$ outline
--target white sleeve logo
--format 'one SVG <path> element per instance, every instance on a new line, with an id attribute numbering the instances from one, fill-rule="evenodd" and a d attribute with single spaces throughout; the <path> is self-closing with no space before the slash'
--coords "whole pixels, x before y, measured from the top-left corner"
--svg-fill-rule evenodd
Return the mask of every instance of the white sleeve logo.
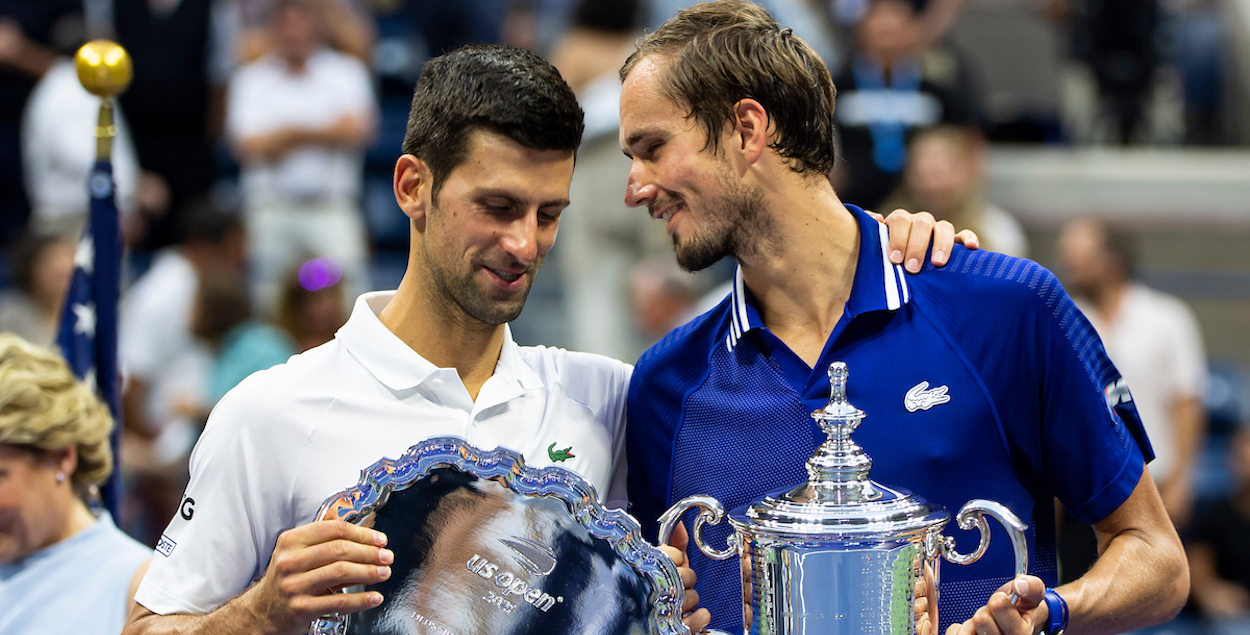
<path id="1" fill-rule="evenodd" d="M 939 386 L 929 390 L 929 381 L 922 381 L 907 392 L 904 401 L 904 405 L 908 412 L 915 412 L 919 410 L 927 410 L 937 405 L 948 403 L 950 399 L 947 385 Z"/>
<path id="2" fill-rule="evenodd" d="M 166 535 L 162 535 L 156 546 L 155 551 L 166 557 L 170 556 L 176 545 L 176 543 Z"/>
<path id="3" fill-rule="evenodd" d="M 1113 408 L 1122 403 L 1129 403 L 1133 400 L 1126 381 L 1122 377 L 1104 387 L 1104 394 L 1108 407 Z"/>

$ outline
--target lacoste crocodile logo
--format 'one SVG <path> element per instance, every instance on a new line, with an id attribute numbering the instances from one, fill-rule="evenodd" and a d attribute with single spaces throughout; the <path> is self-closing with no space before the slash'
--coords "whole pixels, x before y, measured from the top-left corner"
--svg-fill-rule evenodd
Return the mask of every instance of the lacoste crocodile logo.
<path id="1" fill-rule="evenodd" d="M 571 453 L 572 447 L 570 446 L 561 450 L 555 450 L 556 442 L 553 442 L 547 449 L 549 459 L 553 462 L 557 463 L 566 461 L 572 458 L 576 458 L 574 454 Z"/>
<path id="2" fill-rule="evenodd" d="M 915 412 L 919 410 L 927 410 L 937 405 L 944 404 L 950 401 L 950 397 L 947 393 L 948 387 L 944 385 L 936 387 L 930 390 L 928 381 L 922 381 L 907 392 L 904 401 L 905 408 L 910 412 Z"/>

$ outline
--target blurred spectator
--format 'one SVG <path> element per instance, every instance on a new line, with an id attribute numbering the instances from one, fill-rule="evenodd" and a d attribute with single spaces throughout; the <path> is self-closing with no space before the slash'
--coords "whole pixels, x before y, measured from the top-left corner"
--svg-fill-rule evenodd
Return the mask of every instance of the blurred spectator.
<path id="1" fill-rule="evenodd" d="M 292 338 L 277 328 L 253 317 L 245 278 L 236 270 L 207 270 L 201 277 L 193 311 L 192 330 L 194 335 L 208 345 L 214 355 L 206 389 L 206 408 L 201 417 L 207 419 L 208 410 L 232 388 L 252 373 L 283 363 L 296 352 Z"/>
<path id="2" fill-rule="evenodd" d="M 630 281 L 630 300 L 633 323 L 643 336 L 645 346 L 649 346 L 657 342 L 670 331 L 696 316 L 692 313 L 699 300 L 701 291 L 694 275 L 681 269 L 672 257 L 657 256 L 641 263 L 635 268 Z"/>
<path id="3" fill-rule="evenodd" d="M 368 288 L 366 261 L 368 248 L 360 200 L 364 148 L 374 134 L 376 109 L 369 72 L 360 60 L 326 48 L 319 12 L 306 0 L 277 0 L 271 24 L 275 52 L 239 69 L 232 80 L 227 113 L 227 131 L 242 165 L 243 205 L 250 241 L 249 259 L 255 294 L 260 308 L 272 308 L 283 273 L 296 263 L 301 252 L 331 257 L 341 265 L 352 293 Z"/>
<path id="4" fill-rule="evenodd" d="M 60 57 L 38 83 L 28 100 L 22 125 L 22 156 L 28 197 L 31 204 L 30 230 L 40 234 L 56 233 L 77 240 L 82 234 L 89 211 L 85 185 L 96 158 L 96 129 L 101 100 L 84 89 L 79 81 L 74 63 L 70 58 Z M 117 131 L 111 155 L 117 202 L 124 219 L 129 217 L 136 207 L 136 186 L 139 176 L 138 164 L 128 125 L 118 110 L 115 115 Z"/>
<path id="5" fill-rule="evenodd" d="M 362 2 L 351 0 L 312 0 L 308 7 L 319 14 L 319 22 L 325 26 L 325 36 L 327 45 L 336 50 L 366 62 L 371 59 L 376 36 L 369 12 Z M 239 63 L 250 63 L 276 51 L 278 44 L 274 39 L 268 24 L 277 3 L 273 0 L 238 0 L 236 20 L 239 25 L 234 47 Z"/>
<path id="6" fill-rule="evenodd" d="M 913 48 L 922 26 L 908 0 L 872 0 L 856 30 L 856 47 L 847 63 L 835 78 L 838 94 L 836 116 L 840 125 L 842 163 L 833 176 L 842 201 L 875 210 L 901 182 L 907 152 L 907 142 L 915 131 L 939 123 L 979 125 L 981 117 L 979 92 L 966 62 L 949 45 L 917 51 Z"/>
<path id="7" fill-rule="evenodd" d="M 1201 506 L 1187 535 L 1186 546 L 1191 572 L 1191 598 L 1202 614 L 1213 623 L 1212 635 L 1230 635 L 1250 632 L 1250 543 L 1247 539 L 1250 535 L 1250 422 L 1246 422 L 1234 433 L 1229 448 L 1229 460 L 1234 488 L 1229 498 Z"/>
<path id="8" fill-rule="evenodd" d="M 1206 378 L 1206 362 L 1199 329 L 1192 312 L 1180 299 L 1151 289 L 1132 279 L 1134 260 L 1127 238 L 1090 219 L 1074 220 L 1062 229 L 1058 246 L 1062 281 L 1100 336 L 1111 359 L 1128 385 L 1107 386 L 1108 400 L 1134 401 L 1157 457 L 1149 466 L 1169 515 L 1178 527 L 1184 527 L 1192 512 L 1195 460 L 1205 438 L 1205 413 L 1202 402 Z"/>
<path id="9" fill-rule="evenodd" d="M 650 255 L 671 255 L 670 241 L 661 223 L 655 223 L 647 214 L 627 208 L 622 198 L 631 163 L 621 154 L 619 137 L 619 100 L 621 85 L 617 71 L 633 49 L 633 42 L 639 31 L 639 0 L 582 0 L 575 8 L 571 27 L 555 44 L 551 59 L 573 89 L 585 114 L 585 128 L 570 189 L 570 206 L 561 216 L 560 236 L 554 256 L 563 275 L 570 336 L 568 347 L 627 360 L 636 359 L 646 346 L 630 321 L 629 280 L 634 267 Z"/>
<path id="10" fill-rule="evenodd" d="M 1227 66 L 1225 58 L 1226 35 L 1221 8 L 1222 3 L 1217 0 L 1175 0 L 1164 4 L 1169 11 L 1166 17 L 1167 57 L 1182 77 L 1184 102 L 1185 142 L 1192 144 L 1219 144 L 1224 142 L 1227 131 L 1224 108 Z"/>
<path id="11" fill-rule="evenodd" d="M 347 307 L 340 273 L 335 262 L 325 258 L 308 260 L 289 276 L 279 302 L 276 317 L 276 324 L 294 340 L 296 352 L 303 352 L 332 340 L 336 332 L 347 321 Z"/>
<path id="12" fill-rule="evenodd" d="M 33 346 L 11 334 L 0 335 L 0 600 L 0 633 L 36 633 L 49 632 L 114 635 L 121 631 L 133 593 L 152 552 L 120 532 L 107 512 L 94 516 L 86 503 L 95 496 L 95 487 L 106 480 L 114 467 L 109 444 L 113 421 L 106 406 L 97 399 L 89 386 L 78 382 L 62 359 L 53 351 Z"/>
<path id="13" fill-rule="evenodd" d="M 752 0 L 763 7 L 781 24 L 789 28 L 812 47 L 830 69 L 836 69 L 840 64 L 833 28 L 828 11 L 837 0 Z M 674 16 L 680 10 L 692 6 L 701 0 L 652 0 L 642 4 L 645 11 L 645 26 L 653 30 Z M 854 0 L 855 4 L 862 6 L 865 0 Z M 951 0 L 936 0 L 941 3 Z"/>
<path id="14" fill-rule="evenodd" d="M 479 43 L 489 44 L 501 42 L 503 24 L 512 0 L 402 0 L 413 24 L 417 26 L 427 46 L 429 57 L 440 55 L 465 45 Z"/>
<path id="15" fill-rule="evenodd" d="M 911 34 L 912 39 L 908 47 L 919 52 L 939 43 L 958 17 L 967 0 L 909 0 L 918 17 L 917 28 Z M 870 0 L 829 0 L 828 6 L 835 22 L 844 25 L 855 25 L 862 19 Z"/>
<path id="16" fill-rule="evenodd" d="M 499 28 L 499 43 L 537 52 L 541 50 L 539 17 L 537 13 L 532 0 L 512 0 L 506 4 L 504 16 Z"/>
<path id="17" fill-rule="evenodd" d="M 13 333 L 37 345 L 50 346 L 54 343 L 65 297 L 73 275 L 76 243 L 64 237 L 51 235 L 45 236 L 30 235 L 20 242 L 14 252 L 13 263 L 15 287 L 0 293 L 0 331 Z"/>
<path id="18" fill-rule="evenodd" d="M 36 83 L 53 64 L 58 52 L 72 52 L 74 45 L 82 40 L 85 31 L 81 0 L 0 0 L 0 244 L 7 244 L 25 228 L 29 207 L 24 188 L 21 141 L 21 121 L 26 101 Z"/>
<path id="19" fill-rule="evenodd" d="M 203 205 L 187 214 L 186 243 L 157 253 L 149 270 L 127 291 L 123 301 L 120 324 L 119 359 L 126 377 L 123 392 L 125 469 L 135 472 L 140 501 L 135 515 L 149 522 L 148 526 L 131 532 L 153 542 L 176 509 L 189 452 L 199 433 L 200 414 L 209 406 L 205 389 L 212 366 L 212 355 L 205 345 L 194 338 L 191 331 L 194 301 L 203 272 L 219 270 L 241 271 L 245 241 L 241 222 L 235 215 Z"/>
<path id="20" fill-rule="evenodd" d="M 221 100 L 221 65 L 213 56 L 213 0 L 112 0 L 113 24 L 118 42 L 126 48 L 133 60 L 134 76 L 129 88 L 117 99 L 127 116 L 140 167 L 158 179 L 148 187 L 168 194 L 152 197 L 153 205 L 143 207 L 148 221 L 143 246 L 154 249 L 179 242 L 186 221 L 178 216 L 206 197 L 218 177 L 212 147 L 213 114 Z"/>
<path id="21" fill-rule="evenodd" d="M 585 97 L 598 97 L 598 92 L 587 95 L 586 90 L 598 81 L 609 87 L 613 83 L 605 79 L 616 77 L 620 67 L 631 51 L 634 40 L 641 30 L 640 15 L 643 0 L 610 0 L 606 1 L 582 0 L 574 7 L 569 27 L 556 44 L 551 53 L 551 58 L 564 79 L 579 96 L 579 100 L 595 108 L 595 129 L 601 133 L 605 128 L 617 126 L 615 112 L 610 117 L 606 108 L 599 108 L 600 102 Z"/>
<path id="22" fill-rule="evenodd" d="M 1066 0 L 1070 6 L 1073 50 L 1075 57 L 1087 65 L 1096 82 L 1099 99 L 1099 114 L 1113 141 L 1123 144 L 1141 141 L 1145 134 L 1147 104 L 1160 61 L 1158 42 L 1160 38 L 1159 1 L 1150 0 Z"/>
<path id="23" fill-rule="evenodd" d="M 940 220 L 948 220 L 954 227 L 972 229 L 980 238 L 980 248 L 1027 258 L 1028 247 L 1026 235 L 1018 222 L 1003 209 L 985 200 L 984 183 L 985 139 L 977 129 L 949 126 L 938 126 L 917 133 L 911 141 L 902 185 L 881 209 L 888 210 L 899 208 L 928 211 Z"/>

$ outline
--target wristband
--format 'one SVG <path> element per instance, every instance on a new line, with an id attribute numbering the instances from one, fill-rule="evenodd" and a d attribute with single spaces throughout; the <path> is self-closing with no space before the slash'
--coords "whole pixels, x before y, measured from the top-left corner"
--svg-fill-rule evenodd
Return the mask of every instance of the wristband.
<path id="1" fill-rule="evenodd" d="M 1048 608 L 1049 615 L 1047 624 L 1045 628 L 1042 632 L 1046 635 L 1062 635 L 1068 626 L 1069 618 L 1069 610 L 1066 602 L 1055 590 L 1047 588 L 1045 592 L 1044 597 L 1044 601 Z"/>

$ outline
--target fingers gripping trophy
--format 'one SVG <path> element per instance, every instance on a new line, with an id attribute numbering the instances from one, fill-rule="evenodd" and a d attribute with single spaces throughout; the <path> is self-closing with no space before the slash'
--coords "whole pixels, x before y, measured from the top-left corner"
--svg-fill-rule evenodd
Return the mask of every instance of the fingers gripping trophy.
<path id="1" fill-rule="evenodd" d="M 692 539 L 705 555 L 718 561 L 738 556 L 743 572 L 744 632 L 765 635 L 936 635 L 939 557 L 959 566 L 977 561 L 988 547 L 990 531 L 984 515 L 995 517 L 1007 528 L 1013 546 L 1016 577 L 1027 573 L 1028 557 L 1024 523 L 999 502 L 973 499 L 956 515 L 960 529 L 979 529 L 981 540 L 975 551 L 966 555 L 956 552 L 953 538 L 940 534 L 949 520 L 948 512 L 903 489 L 887 487 L 869 479 L 872 461 L 850 437 L 866 415 L 847 401 L 848 368 L 842 361 L 830 365 L 831 397 L 827 406 L 810 414 L 829 437 L 806 463 L 810 480 L 787 491 L 773 493 L 727 514 L 734 531 L 725 550 L 716 550 L 703 541 L 701 531 L 705 523 L 718 524 L 727 515 L 718 500 L 708 496 L 691 496 L 677 503 L 660 517 L 659 542 L 667 543 L 677 522 L 690 507 L 702 508 L 693 525 Z"/>

